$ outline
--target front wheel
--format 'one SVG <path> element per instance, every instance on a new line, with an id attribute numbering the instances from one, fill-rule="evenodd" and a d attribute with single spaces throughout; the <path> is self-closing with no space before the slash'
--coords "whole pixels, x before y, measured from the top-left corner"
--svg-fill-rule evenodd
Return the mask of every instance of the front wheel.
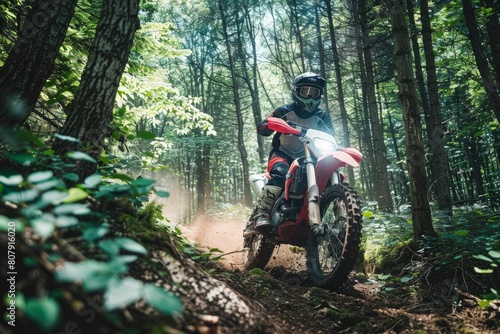
<path id="1" fill-rule="evenodd" d="M 320 205 L 321 223 L 319 233 L 310 232 L 307 247 L 307 265 L 309 276 L 317 286 L 335 290 L 345 282 L 355 263 L 358 254 L 361 237 L 361 206 L 359 198 L 356 192 L 346 184 L 335 184 L 325 189 L 320 199 Z"/>
<path id="2" fill-rule="evenodd" d="M 250 270 L 256 268 L 264 269 L 271 257 L 275 247 L 275 245 L 261 234 L 256 234 L 249 237 L 245 240 L 244 263 L 244 270 Z"/>

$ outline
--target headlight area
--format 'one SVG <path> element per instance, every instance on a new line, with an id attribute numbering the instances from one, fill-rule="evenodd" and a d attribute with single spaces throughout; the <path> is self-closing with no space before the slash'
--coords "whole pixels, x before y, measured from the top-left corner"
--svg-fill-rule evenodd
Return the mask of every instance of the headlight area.
<path id="1" fill-rule="evenodd" d="M 317 137 L 313 139 L 314 147 L 313 152 L 317 157 L 325 155 L 337 150 L 337 146 L 336 142 L 333 142 Z"/>

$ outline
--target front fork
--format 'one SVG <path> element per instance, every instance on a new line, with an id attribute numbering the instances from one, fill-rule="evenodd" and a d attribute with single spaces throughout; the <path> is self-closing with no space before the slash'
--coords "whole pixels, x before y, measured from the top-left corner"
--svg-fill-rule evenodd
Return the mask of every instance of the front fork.
<path id="1" fill-rule="evenodd" d="M 319 190 L 316 182 L 315 167 L 311 154 L 308 148 L 306 143 L 304 143 L 305 153 L 305 161 L 307 178 L 308 190 L 308 210 L 309 222 L 310 226 L 314 233 L 319 230 L 319 227 L 321 223 L 321 218 L 319 204 Z"/>

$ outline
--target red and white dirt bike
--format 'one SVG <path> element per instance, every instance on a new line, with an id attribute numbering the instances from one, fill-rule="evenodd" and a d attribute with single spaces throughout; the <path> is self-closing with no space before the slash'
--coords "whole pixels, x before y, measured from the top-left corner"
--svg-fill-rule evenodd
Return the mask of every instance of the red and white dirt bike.
<path id="1" fill-rule="evenodd" d="M 356 149 L 339 147 L 334 137 L 318 130 L 308 129 L 286 122 L 280 118 L 268 117 L 268 128 L 283 134 L 298 136 L 305 146 L 305 157 L 297 159 L 289 166 L 284 189 L 271 211 L 270 218 L 273 228 L 271 232 L 257 232 L 245 238 L 244 243 L 245 253 L 244 266 L 246 270 L 257 268 L 264 269 L 272 255 L 276 245 L 287 244 L 306 248 L 307 269 L 309 277 L 317 286 L 333 290 L 341 286 L 346 280 L 354 265 L 358 254 L 361 235 L 361 204 L 357 193 L 343 181 L 343 176 L 338 169 L 347 165 L 358 167 L 363 155 Z M 268 176 L 264 173 L 251 176 L 249 180 L 253 189 L 260 199 L 263 186 L 267 183 Z M 254 220 L 255 210 L 249 220 Z"/>

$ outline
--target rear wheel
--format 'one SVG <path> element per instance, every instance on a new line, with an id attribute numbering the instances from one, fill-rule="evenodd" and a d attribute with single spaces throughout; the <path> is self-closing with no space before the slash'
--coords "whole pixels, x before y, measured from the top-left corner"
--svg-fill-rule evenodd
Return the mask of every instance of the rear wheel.
<path id="1" fill-rule="evenodd" d="M 271 257 L 274 250 L 275 245 L 270 241 L 260 234 L 256 234 L 249 237 L 245 241 L 244 264 L 244 270 L 250 270 L 256 268 L 264 269 Z"/>
<path id="2" fill-rule="evenodd" d="M 337 184 L 327 187 L 320 198 L 321 225 L 320 229 L 321 233 L 310 232 L 307 248 L 307 265 L 310 278 L 318 286 L 333 290 L 338 288 L 346 281 L 349 274 L 353 268 L 358 254 L 361 235 L 361 207 L 359 198 L 356 192 L 346 184 Z"/>

